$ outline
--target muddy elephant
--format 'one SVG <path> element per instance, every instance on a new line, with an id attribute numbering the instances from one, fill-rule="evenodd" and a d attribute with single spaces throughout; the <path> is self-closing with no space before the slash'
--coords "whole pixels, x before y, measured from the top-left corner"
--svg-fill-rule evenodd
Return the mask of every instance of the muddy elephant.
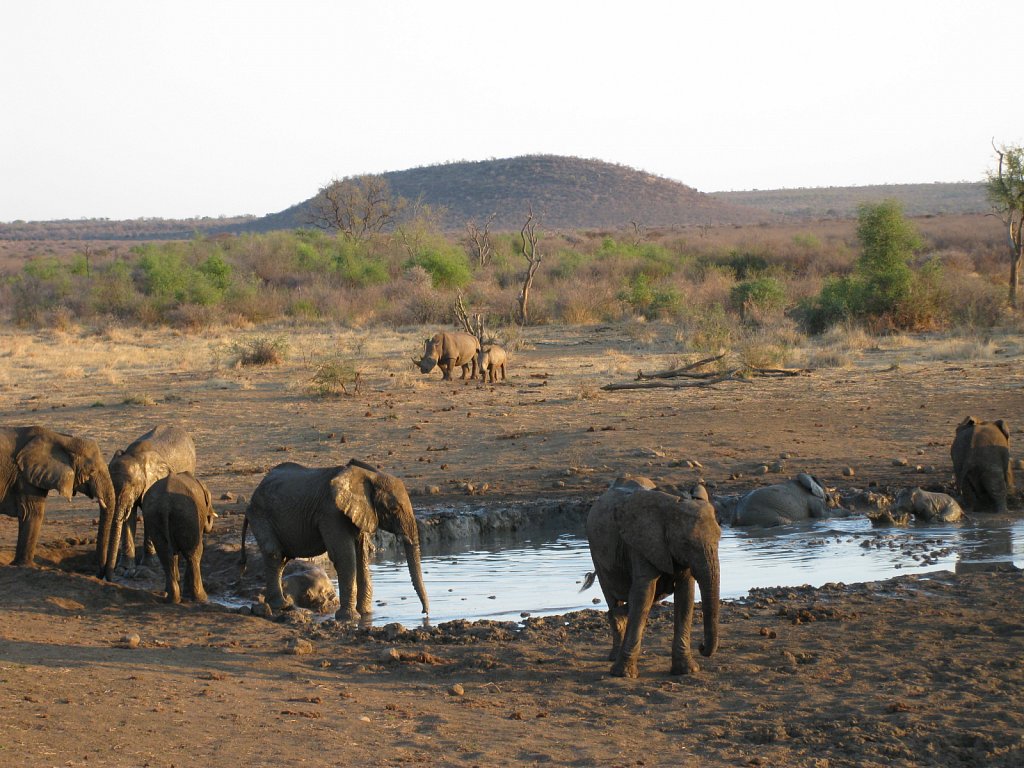
<path id="1" fill-rule="evenodd" d="M 325 613 L 336 610 L 339 605 L 337 593 L 329 576 L 324 568 L 309 561 L 296 559 L 289 562 L 283 571 L 282 586 L 285 597 L 291 599 L 294 605 L 321 613 Z"/>
<path id="2" fill-rule="evenodd" d="M 101 514 L 96 550 L 100 577 L 112 580 L 117 563 L 123 530 L 123 549 L 126 560 L 130 563 L 135 558 L 135 537 L 138 508 L 145 493 L 158 480 L 174 472 L 196 472 L 196 452 L 194 443 L 188 432 L 179 426 L 161 424 L 139 437 L 124 450 L 115 453 L 109 464 L 109 471 L 116 495 L 116 506 L 110 514 Z"/>
<path id="3" fill-rule="evenodd" d="M 45 504 L 48 493 L 53 490 L 68 499 L 78 492 L 98 501 L 101 515 L 115 507 L 115 494 L 106 463 L 95 441 L 56 432 L 41 426 L 21 427 L 0 427 L 0 514 L 18 518 L 18 536 L 13 565 L 32 566 L 35 552 L 45 515 Z"/>
<path id="4" fill-rule="evenodd" d="M 611 675 L 636 677 L 638 655 L 648 615 L 656 599 L 674 593 L 674 630 L 671 675 L 690 674 L 698 669 L 690 651 L 695 579 L 700 588 L 705 633 L 699 652 L 710 657 L 718 648 L 720 577 L 718 550 L 721 533 L 713 506 L 704 498 L 684 498 L 657 490 L 648 479 L 618 480 L 592 505 L 585 524 L 596 575 L 608 606 L 608 620 L 612 638 Z M 584 587 L 593 582 L 590 574 Z"/>
<path id="5" fill-rule="evenodd" d="M 926 491 L 918 487 L 905 488 L 898 492 L 894 500 L 894 506 L 897 511 L 911 514 L 917 519 L 924 521 L 947 522 L 955 522 L 961 520 L 963 516 L 963 511 L 959 504 L 949 495 L 942 493 Z"/>
<path id="6" fill-rule="evenodd" d="M 495 382 L 499 372 L 502 382 L 506 377 L 505 368 L 507 360 L 507 354 L 503 347 L 496 344 L 490 344 L 481 348 L 477 356 L 477 369 L 480 373 L 482 382 L 489 378 L 491 383 Z"/>
<path id="7" fill-rule="evenodd" d="M 181 600 L 179 584 L 179 558 L 185 562 L 185 594 L 198 602 L 207 602 L 207 595 L 203 585 L 200 566 L 204 545 L 204 535 L 212 530 L 216 515 L 208 488 L 190 472 L 172 473 L 156 481 L 142 498 L 141 509 L 148 539 L 153 542 L 165 575 L 166 602 L 177 603 Z"/>
<path id="8" fill-rule="evenodd" d="M 371 538 L 378 527 L 397 535 L 403 542 L 413 586 L 421 601 L 423 614 L 430 612 L 421 572 L 419 534 L 410 499 L 402 480 L 353 459 L 346 465 L 313 469 L 289 461 L 270 470 L 253 493 L 242 528 L 242 565 L 244 569 L 246 527 L 250 524 L 264 560 L 267 602 L 273 610 L 281 610 L 291 604 L 282 591 L 281 577 L 285 563 L 292 558 L 308 558 L 327 553 L 337 573 L 340 605 L 335 615 L 338 620 L 350 621 L 372 612 L 372 587 L 370 570 Z"/>
<path id="9" fill-rule="evenodd" d="M 463 332 L 439 332 L 426 341 L 424 352 L 420 360 L 413 359 L 414 364 L 418 366 L 421 373 L 430 373 L 436 366 L 441 369 L 444 380 L 451 380 L 453 367 L 462 367 L 462 379 L 475 378 L 477 367 L 477 354 L 480 349 L 480 341 L 471 334 Z"/>
<path id="10" fill-rule="evenodd" d="M 1007 510 L 1007 495 L 1013 490 L 1013 480 L 1009 452 L 1009 428 L 1004 420 L 985 422 L 970 416 L 957 426 L 956 433 L 951 449 L 955 485 L 967 508 L 976 511 L 991 511 L 1004 514 Z"/>
<path id="11" fill-rule="evenodd" d="M 814 477 L 805 473 L 800 473 L 793 479 L 786 482 L 758 488 L 744 495 L 738 502 L 731 523 L 735 526 L 777 526 L 810 519 L 825 518 L 829 516 L 828 505 L 828 495 L 820 482 Z"/>

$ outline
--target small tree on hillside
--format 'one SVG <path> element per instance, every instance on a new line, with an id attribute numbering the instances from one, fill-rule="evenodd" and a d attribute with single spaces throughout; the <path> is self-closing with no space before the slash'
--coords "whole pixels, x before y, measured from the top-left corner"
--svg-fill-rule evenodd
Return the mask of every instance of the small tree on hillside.
<path id="1" fill-rule="evenodd" d="M 527 218 L 521 231 L 522 244 L 521 251 L 528 264 L 523 283 L 518 299 L 519 321 L 521 325 L 525 325 L 528 318 L 528 301 L 535 275 L 541 263 L 542 257 L 538 249 L 539 236 L 536 230 L 538 223 L 535 218 L 531 206 L 528 212 Z"/>
<path id="2" fill-rule="evenodd" d="M 1016 146 L 998 146 L 992 145 L 998 159 L 997 168 L 987 174 L 986 192 L 993 209 L 993 214 L 999 218 L 1007 229 L 1008 244 L 1010 248 L 1009 300 L 1012 307 L 1017 308 L 1017 291 L 1020 279 L 1020 268 L 1024 251 L 1024 182 L 1024 147 Z"/>
<path id="3" fill-rule="evenodd" d="M 405 206 L 404 198 L 395 198 L 392 194 L 387 180 L 380 176 L 364 175 L 340 180 L 335 179 L 320 189 L 311 204 L 309 219 L 312 225 L 321 229 L 340 231 L 357 240 L 363 240 L 373 233 L 380 231 L 394 219 Z"/>
<path id="4" fill-rule="evenodd" d="M 466 225 L 467 233 L 467 241 L 472 256 L 479 267 L 484 267 L 489 263 L 494 253 L 494 246 L 490 237 L 490 227 L 496 218 L 497 212 L 492 212 L 485 222 L 482 231 L 474 220 L 468 221 Z"/>
<path id="5" fill-rule="evenodd" d="M 857 264 L 857 272 L 864 282 L 865 302 L 863 309 L 868 315 L 879 315 L 892 312 L 907 300 L 913 287 L 914 274 L 909 265 L 913 252 L 921 246 L 921 240 L 914 227 L 904 217 L 901 204 L 896 200 L 890 199 L 875 203 L 862 203 L 858 208 L 857 235 L 863 250 Z"/>

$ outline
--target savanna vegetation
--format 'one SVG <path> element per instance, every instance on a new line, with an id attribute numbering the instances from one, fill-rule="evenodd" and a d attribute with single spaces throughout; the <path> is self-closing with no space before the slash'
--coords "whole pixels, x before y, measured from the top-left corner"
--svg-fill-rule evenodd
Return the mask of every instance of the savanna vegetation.
<path id="1" fill-rule="evenodd" d="M 822 332 L 835 325 L 855 325 L 873 331 L 957 329 L 979 334 L 1008 321 L 1005 235 L 997 218 L 982 216 L 905 217 L 895 200 L 862 205 L 858 221 L 823 221 L 798 225 L 695 227 L 667 230 L 618 229 L 552 232 L 538 226 L 536 250 L 541 259 L 529 299 L 529 323 L 579 325 L 625 321 L 673 323 L 690 350 L 714 350 L 758 340 L 784 351 L 804 334 Z M 480 258 L 480 231 L 451 236 L 420 216 L 389 231 L 359 237 L 308 229 L 148 243 L 103 250 L 92 246 L 61 255 L 36 253 L 15 264 L 9 255 L 0 288 L 4 318 L 20 326 L 104 325 L 115 324 L 199 329 L 219 324 L 245 328 L 281 322 L 299 325 L 332 324 L 349 327 L 451 324 L 459 294 L 471 313 L 484 313 L 489 328 L 512 327 L 520 316 L 518 303 L 528 265 L 520 231 L 487 232 L 487 259 Z"/>

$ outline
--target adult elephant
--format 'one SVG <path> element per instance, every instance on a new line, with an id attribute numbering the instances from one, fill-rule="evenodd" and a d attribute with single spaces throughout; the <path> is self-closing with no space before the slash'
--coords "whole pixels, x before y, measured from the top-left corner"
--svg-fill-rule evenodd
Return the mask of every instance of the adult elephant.
<path id="1" fill-rule="evenodd" d="M 289 461 L 270 470 L 253 493 L 242 528 L 242 565 L 244 569 L 246 526 L 251 525 L 264 560 L 267 602 L 274 611 L 290 606 L 291 600 L 283 594 L 281 580 L 284 566 L 289 559 L 314 557 L 327 552 L 338 576 L 340 606 L 335 615 L 339 621 L 352 621 L 372 611 L 372 587 L 370 571 L 371 537 L 378 527 L 396 534 L 403 541 L 411 578 L 425 615 L 430 609 L 422 577 L 419 536 L 411 502 L 402 480 L 353 459 L 347 465 L 313 469 Z"/>
<path id="2" fill-rule="evenodd" d="M 653 603 L 665 595 L 674 594 L 674 629 L 671 674 L 678 675 L 694 672 L 698 669 L 690 651 L 695 579 L 700 588 L 705 635 L 699 653 L 710 657 L 718 648 L 720 577 L 718 547 L 721 534 L 713 506 L 704 498 L 686 498 L 658 491 L 648 479 L 624 480 L 620 478 L 592 505 L 585 524 L 595 571 L 608 606 L 608 620 L 612 636 L 611 675 L 636 677 L 642 635 Z M 590 575 L 585 586 L 593 582 Z"/>
<path id="3" fill-rule="evenodd" d="M 820 482 L 814 477 L 805 473 L 801 473 L 789 481 L 755 489 L 742 497 L 737 505 L 732 521 L 733 526 L 777 526 L 805 520 L 828 517 L 828 495 Z"/>
<path id="4" fill-rule="evenodd" d="M 426 341 L 424 352 L 420 360 L 413 359 L 414 364 L 418 366 L 422 374 L 430 373 L 436 366 L 441 369 L 444 380 L 452 380 L 452 368 L 462 367 L 462 379 L 469 377 L 475 379 L 477 368 L 477 355 L 480 350 L 480 341 L 471 334 L 463 332 L 439 332 Z"/>
<path id="5" fill-rule="evenodd" d="M 38 426 L 0 428 L 0 513 L 18 518 L 18 538 L 13 565 L 32 566 L 35 552 L 45 514 L 45 502 L 48 494 L 52 489 L 69 500 L 75 493 L 82 493 L 98 501 L 101 515 L 115 506 L 115 494 L 107 466 L 95 441 L 60 433 Z"/>
<path id="6" fill-rule="evenodd" d="M 1013 489 L 1013 478 L 1009 460 L 1009 428 L 1004 420 L 985 422 L 970 415 L 957 426 L 951 452 L 956 487 L 968 508 L 977 511 L 991 511 L 1002 513 L 1007 512 L 1007 494 Z"/>
<path id="7" fill-rule="evenodd" d="M 139 506 L 146 491 L 159 480 L 173 473 L 186 472 L 194 473 L 196 468 L 196 452 L 194 442 L 186 430 L 177 425 L 161 424 L 139 437 L 124 450 L 116 452 L 109 465 L 109 472 L 117 498 L 116 506 L 106 514 L 101 513 L 96 552 L 99 569 L 98 575 L 109 580 L 113 578 L 124 531 L 123 549 L 126 560 L 130 563 L 135 559 L 135 536 Z"/>

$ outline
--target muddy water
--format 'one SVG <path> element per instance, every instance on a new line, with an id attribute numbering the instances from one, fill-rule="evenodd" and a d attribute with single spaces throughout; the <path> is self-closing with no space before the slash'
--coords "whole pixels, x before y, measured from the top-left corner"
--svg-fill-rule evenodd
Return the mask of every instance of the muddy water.
<path id="1" fill-rule="evenodd" d="M 809 526 L 757 531 L 724 528 L 720 547 L 722 599 L 742 597 L 753 587 L 820 585 L 830 582 L 860 582 L 880 580 L 903 574 L 986 566 L 1010 562 L 1024 568 L 1024 519 L 1011 524 L 920 526 L 874 530 L 865 518 L 853 518 L 820 522 Z M 547 533 L 525 538 L 495 538 L 483 543 L 425 553 L 423 564 L 424 576 L 431 602 L 431 624 L 460 619 L 520 620 L 524 614 L 541 615 L 605 606 L 598 585 L 580 594 L 582 576 L 593 568 L 584 535 Z M 375 609 L 372 623 L 379 625 L 397 621 L 411 627 L 422 620 L 404 561 L 382 559 L 373 566 Z"/>

